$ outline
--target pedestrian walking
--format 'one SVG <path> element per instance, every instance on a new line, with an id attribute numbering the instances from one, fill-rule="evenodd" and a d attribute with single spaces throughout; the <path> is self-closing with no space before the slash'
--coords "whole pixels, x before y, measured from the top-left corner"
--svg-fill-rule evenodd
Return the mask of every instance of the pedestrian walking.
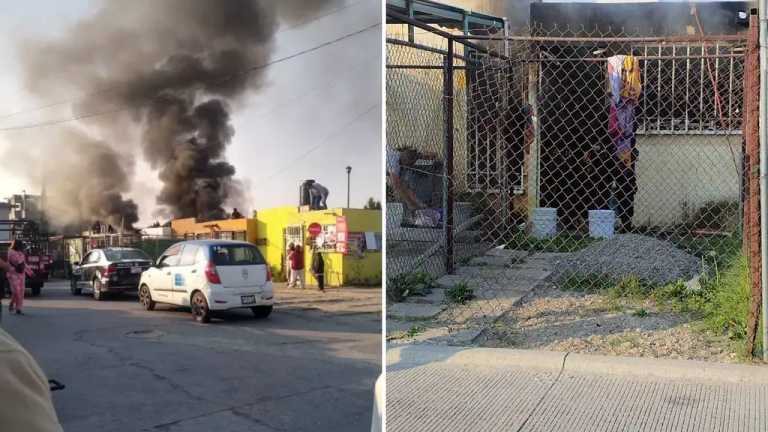
<path id="1" fill-rule="evenodd" d="M 297 283 L 302 290 L 305 286 L 304 279 L 304 253 L 303 248 L 299 245 L 295 245 L 289 255 L 290 269 L 290 274 L 289 287 L 296 287 Z"/>
<path id="2" fill-rule="evenodd" d="M 11 290 L 11 300 L 9 304 L 9 312 L 18 314 L 22 314 L 22 310 L 25 291 L 25 276 L 34 274 L 26 264 L 25 247 L 23 242 L 19 240 L 14 240 L 8 252 L 8 263 L 11 268 L 6 273 Z"/>
<path id="3" fill-rule="evenodd" d="M 311 269 L 316 280 L 317 280 L 319 289 L 320 291 L 324 291 L 324 260 L 321 253 L 319 251 L 315 251 L 312 258 Z"/>

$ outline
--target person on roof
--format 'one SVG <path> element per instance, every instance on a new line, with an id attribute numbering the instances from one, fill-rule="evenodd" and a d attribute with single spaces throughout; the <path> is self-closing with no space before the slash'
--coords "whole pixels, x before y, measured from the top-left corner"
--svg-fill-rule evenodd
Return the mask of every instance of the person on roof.
<path id="1" fill-rule="evenodd" d="M 324 210 L 328 208 L 326 203 L 329 192 L 327 188 L 320 184 L 315 182 L 309 186 L 309 190 L 311 198 L 311 210 Z"/>

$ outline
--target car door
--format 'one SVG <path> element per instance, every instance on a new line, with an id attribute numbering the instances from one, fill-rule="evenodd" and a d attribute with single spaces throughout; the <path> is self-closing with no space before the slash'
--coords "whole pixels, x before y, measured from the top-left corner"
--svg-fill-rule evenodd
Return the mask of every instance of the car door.
<path id="1" fill-rule="evenodd" d="M 78 272 L 79 272 L 77 281 L 76 281 L 78 288 L 82 289 L 85 288 L 89 288 L 91 279 L 88 277 L 87 270 L 89 262 L 96 252 L 97 251 L 89 251 L 83 258 L 80 262 L 78 267 Z"/>
<path id="2" fill-rule="evenodd" d="M 185 244 L 181 251 L 178 264 L 173 271 L 173 291 L 174 303 L 182 305 L 189 305 L 191 293 L 194 289 L 201 287 L 203 274 L 197 265 L 200 251 L 200 246 L 193 244 Z"/>
<path id="3" fill-rule="evenodd" d="M 89 288 L 91 287 L 91 283 L 95 278 L 100 277 L 99 269 L 101 257 L 102 253 L 98 250 L 91 250 L 84 260 L 84 264 L 82 267 L 82 281 L 85 286 Z"/>
<path id="4" fill-rule="evenodd" d="M 177 304 L 174 297 L 173 272 L 177 266 L 181 249 L 181 244 L 175 244 L 166 250 L 158 260 L 158 262 L 151 275 L 151 280 L 147 283 L 150 287 L 152 296 L 160 302 L 173 304 Z"/>

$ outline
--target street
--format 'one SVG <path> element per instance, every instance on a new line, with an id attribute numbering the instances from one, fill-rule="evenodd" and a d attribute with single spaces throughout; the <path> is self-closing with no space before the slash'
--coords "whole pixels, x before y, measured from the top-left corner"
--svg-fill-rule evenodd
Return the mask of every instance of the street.
<path id="1" fill-rule="evenodd" d="M 97 303 L 91 296 L 73 297 L 65 280 L 46 283 L 41 297 L 25 299 L 24 316 L 11 316 L 4 309 L 2 324 L 38 361 L 48 377 L 62 382 L 67 388 L 52 394 L 60 420 L 66 431 L 228 431 L 362 431 L 370 429 L 375 381 L 381 371 L 381 289 L 340 289 L 327 292 L 287 290 L 280 284 L 275 285 L 277 306 L 267 320 L 255 320 L 249 310 L 228 313 L 206 325 L 195 324 L 188 310 L 159 305 L 156 311 L 144 311 L 134 296 L 124 296 Z"/>

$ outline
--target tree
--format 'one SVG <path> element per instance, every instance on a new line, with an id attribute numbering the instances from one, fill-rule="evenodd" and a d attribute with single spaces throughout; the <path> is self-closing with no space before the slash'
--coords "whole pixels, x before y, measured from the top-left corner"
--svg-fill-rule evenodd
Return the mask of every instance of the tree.
<path id="1" fill-rule="evenodd" d="M 381 210 L 382 208 L 381 202 L 376 200 L 372 197 L 370 197 L 364 207 L 364 209 L 366 209 Z"/>

